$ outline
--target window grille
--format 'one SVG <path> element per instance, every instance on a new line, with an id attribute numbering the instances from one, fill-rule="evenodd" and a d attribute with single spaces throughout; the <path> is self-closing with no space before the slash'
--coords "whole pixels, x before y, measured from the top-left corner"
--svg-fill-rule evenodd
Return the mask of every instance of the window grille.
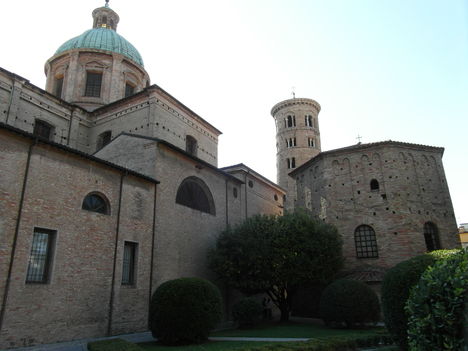
<path id="1" fill-rule="evenodd" d="M 438 231 L 437 227 L 434 223 L 430 222 L 426 222 L 424 225 L 424 237 L 426 245 L 427 250 L 428 252 L 440 249 L 441 248 L 440 244 Z"/>
<path id="2" fill-rule="evenodd" d="M 356 258 L 378 258 L 378 251 L 376 237 L 375 232 L 372 227 L 366 225 L 362 225 L 357 227 L 354 234 L 355 239 L 356 253 Z"/>
<path id="3" fill-rule="evenodd" d="M 102 81 L 102 74 L 100 73 L 87 72 L 86 86 L 85 89 L 85 96 L 90 97 L 100 97 Z"/>
<path id="4" fill-rule="evenodd" d="M 51 125 L 43 121 L 39 120 L 36 119 L 34 125 L 33 135 L 38 136 L 44 138 L 48 140 L 52 140 L 51 139 L 53 128 Z"/>
<path id="5" fill-rule="evenodd" d="M 176 197 L 176 203 L 181 205 L 186 206 L 199 211 L 215 215 L 215 208 L 213 198 L 211 193 L 209 189 L 204 182 L 200 179 L 196 177 L 189 177 L 183 180 L 178 189 Z"/>
<path id="6" fill-rule="evenodd" d="M 86 196 L 83 201 L 82 205 L 82 209 L 88 211 L 95 212 L 103 214 L 109 214 L 109 207 L 107 202 L 104 198 L 97 194 L 93 193 L 91 193 Z"/>
<path id="7" fill-rule="evenodd" d="M 28 267 L 26 279 L 26 283 L 48 283 L 50 276 L 50 270 L 52 246 L 55 234 L 55 231 L 37 228 L 35 228 L 34 231 L 31 250 L 28 263 Z"/>
<path id="8" fill-rule="evenodd" d="M 129 242 L 125 242 L 124 245 L 123 263 L 122 276 L 122 285 L 135 285 L 136 258 L 137 248 L 138 243 Z"/>
<path id="9" fill-rule="evenodd" d="M 130 96 L 134 94 L 135 87 L 128 83 L 126 83 L 125 88 L 125 97 L 126 97 Z"/>

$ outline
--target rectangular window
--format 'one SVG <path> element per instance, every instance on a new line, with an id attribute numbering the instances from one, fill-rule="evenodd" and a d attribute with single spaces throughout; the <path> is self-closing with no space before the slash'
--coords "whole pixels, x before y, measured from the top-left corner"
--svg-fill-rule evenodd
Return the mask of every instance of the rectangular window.
<path id="1" fill-rule="evenodd" d="M 86 85 L 85 92 L 85 96 L 92 97 L 100 97 L 101 88 L 102 82 L 102 74 L 100 73 L 87 72 Z"/>
<path id="2" fill-rule="evenodd" d="M 56 78 L 55 83 L 55 96 L 61 98 L 62 94 L 63 84 L 63 77 L 59 77 L 61 78 Z"/>
<path id="3" fill-rule="evenodd" d="M 310 147 L 314 147 L 314 139 L 312 138 L 308 138 L 308 146 Z"/>
<path id="4" fill-rule="evenodd" d="M 136 260 L 137 248 L 138 244 L 131 242 L 125 242 L 124 245 L 123 266 L 122 275 L 122 285 L 135 285 L 135 276 Z"/>
<path id="5" fill-rule="evenodd" d="M 55 231 L 39 228 L 34 228 L 34 231 L 31 251 L 29 259 L 26 279 L 26 283 L 48 283 L 50 279 L 53 246 L 56 234 Z"/>
<path id="6" fill-rule="evenodd" d="M 48 140 L 51 140 L 51 138 L 53 127 L 47 123 L 43 121 L 39 120 L 35 120 L 33 134 L 40 137 L 44 138 Z"/>
<path id="7" fill-rule="evenodd" d="M 126 83 L 125 88 L 125 97 L 127 97 L 133 95 L 134 93 L 135 87 L 130 84 Z"/>

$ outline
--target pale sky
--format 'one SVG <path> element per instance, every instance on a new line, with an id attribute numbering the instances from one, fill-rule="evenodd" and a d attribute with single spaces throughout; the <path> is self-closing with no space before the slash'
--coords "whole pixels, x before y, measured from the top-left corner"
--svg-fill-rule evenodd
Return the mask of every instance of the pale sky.
<path id="1" fill-rule="evenodd" d="M 133 44 L 141 53 L 152 84 L 157 84 L 223 132 L 219 141 L 219 167 L 242 162 L 272 180 L 276 182 L 276 155 L 274 122 L 269 110 L 278 102 L 290 98 L 293 86 L 297 97 L 313 98 L 323 107 L 319 115 L 322 151 L 348 146 L 357 143 L 357 135 L 362 136 L 362 143 L 390 140 L 445 147 L 443 160 L 456 216 L 457 224 L 468 221 L 468 0 L 155 0 L 111 0 L 110 7 L 120 15 L 118 32 Z M 92 27 L 91 10 L 104 4 L 104 0 L 32 0 L 12 1 L 0 0 L 0 23 L 1 45 L 0 66 L 28 79 L 41 88 L 45 86 L 44 63 L 62 43 Z"/>

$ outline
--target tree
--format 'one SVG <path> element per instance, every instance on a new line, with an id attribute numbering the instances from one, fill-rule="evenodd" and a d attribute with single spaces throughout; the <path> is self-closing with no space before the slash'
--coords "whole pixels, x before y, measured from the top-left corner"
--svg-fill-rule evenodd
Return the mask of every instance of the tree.
<path id="1" fill-rule="evenodd" d="M 281 217 L 258 215 L 250 218 L 235 228 L 229 228 L 222 233 L 217 241 L 216 248 L 209 253 L 209 266 L 218 275 L 221 280 L 229 286 L 237 289 L 246 294 L 266 293 L 281 312 L 281 321 L 288 321 L 291 308 L 292 297 L 298 288 L 315 283 L 328 283 L 343 265 L 342 246 L 342 240 L 335 227 L 320 221 L 313 220 L 307 213 L 301 212 L 287 213 Z"/>

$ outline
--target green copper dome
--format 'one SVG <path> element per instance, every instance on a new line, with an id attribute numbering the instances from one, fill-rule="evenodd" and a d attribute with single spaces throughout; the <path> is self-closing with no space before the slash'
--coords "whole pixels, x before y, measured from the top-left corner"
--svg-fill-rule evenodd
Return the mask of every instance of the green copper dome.
<path id="1" fill-rule="evenodd" d="M 55 54 L 59 54 L 68 50 L 77 49 L 94 49 L 108 51 L 118 53 L 130 59 L 139 65 L 144 66 L 141 55 L 133 45 L 115 31 L 107 28 L 93 28 L 76 37 L 69 40 L 59 47 Z"/>

